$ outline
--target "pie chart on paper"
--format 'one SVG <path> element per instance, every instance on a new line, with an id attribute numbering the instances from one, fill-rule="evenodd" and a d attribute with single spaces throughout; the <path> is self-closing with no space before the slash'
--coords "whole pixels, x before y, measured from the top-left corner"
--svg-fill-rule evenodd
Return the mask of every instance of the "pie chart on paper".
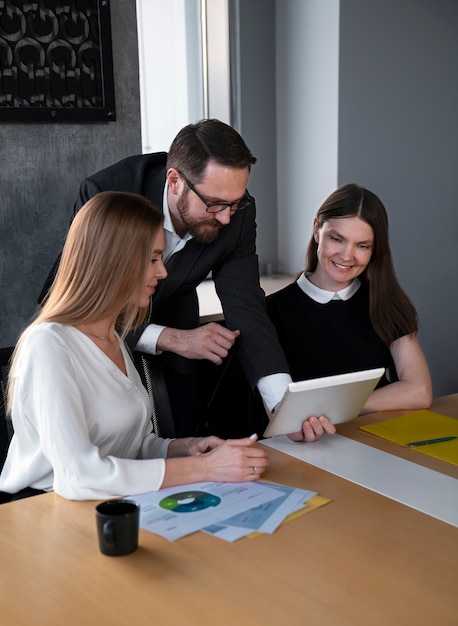
<path id="1" fill-rule="evenodd" d="M 221 502 L 221 498 L 210 493 L 199 491 L 189 491 L 173 494 L 162 499 L 159 503 L 160 507 L 174 512 L 175 513 L 185 513 L 194 512 L 217 506 Z"/>

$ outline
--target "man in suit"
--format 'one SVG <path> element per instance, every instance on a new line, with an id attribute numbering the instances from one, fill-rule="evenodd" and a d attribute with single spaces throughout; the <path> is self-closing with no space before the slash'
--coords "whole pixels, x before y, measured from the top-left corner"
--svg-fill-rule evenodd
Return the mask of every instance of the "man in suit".
<path id="1" fill-rule="evenodd" d="M 220 121 L 209 119 L 185 126 L 173 141 L 168 154 L 164 152 L 128 157 L 82 181 L 75 207 L 76 213 L 90 197 L 105 190 L 128 191 L 144 195 L 163 210 L 166 248 L 164 258 L 169 278 L 160 282 L 154 295 L 150 320 L 129 341 L 132 348 L 150 353 L 162 353 L 177 436 L 190 435 L 193 427 L 191 407 L 194 401 L 196 361 L 207 360 L 217 365 L 221 364 L 231 350 L 235 351 L 251 388 L 260 392 L 266 406 L 270 411 L 279 402 L 290 380 L 289 369 L 272 324 L 266 314 L 263 291 L 260 286 L 256 246 L 255 200 L 248 194 L 247 185 L 251 167 L 256 161 L 242 138 L 234 129 Z M 223 309 L 225 323 L 200 325 L 196 288 L 211 272 Z"/>

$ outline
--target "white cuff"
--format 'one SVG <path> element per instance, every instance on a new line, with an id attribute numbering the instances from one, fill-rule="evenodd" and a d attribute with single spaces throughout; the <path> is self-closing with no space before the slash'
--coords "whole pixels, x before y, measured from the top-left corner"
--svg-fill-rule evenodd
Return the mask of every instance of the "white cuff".
<path id="1" fill-rule="evenodd" d="M 284 373 L 278 373 L 263 377 L 258 381 L 257 386 L 260 393 L 265 404 L 271 413 L 276 406 L 281 400 L 290 382 L 292 382 L 291 375 Z"/>
<path id="2" fill-rule="evenodd" d="M 159 326 L 161 325 L 149 324 L 145 329 L 138 341 L 135 348 L 136 350 L 144 352 L 151 354 L 160 354 L 161 350 L 157 350 L 157 343 L 159 336 L 166 326 Z"/>

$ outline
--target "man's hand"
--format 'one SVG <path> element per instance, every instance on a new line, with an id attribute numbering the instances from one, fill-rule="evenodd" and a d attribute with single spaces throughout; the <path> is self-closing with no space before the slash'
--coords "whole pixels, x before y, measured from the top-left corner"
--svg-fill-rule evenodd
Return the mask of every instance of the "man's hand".
<path id="1" fill-rule="evenodd" d="M 158 350 L 173 352 L 189 359 L 194 359 L 201 360 L 206 359 L 219 366 L 233 345 L 236 339 L 240 334 L 239 330 L 232 331 L 217 323 L 212 322 L 194 329 L 186 330 L 167 328 L 164 329 L 159 336 L 157 346 Z"/>

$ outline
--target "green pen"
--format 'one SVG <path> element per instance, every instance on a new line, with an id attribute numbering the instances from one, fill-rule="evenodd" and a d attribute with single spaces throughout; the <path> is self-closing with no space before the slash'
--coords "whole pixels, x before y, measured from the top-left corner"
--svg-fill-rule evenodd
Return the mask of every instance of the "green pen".
<path id="1" fill-rule="evenodd" d="M 457 439 L 457 436 L 445 436 L 447 437 L 442 437 L 425 440 L 418 441 L 412 442 L 405 444 L 409 447 L 416 447 L 420 446 L 449 441 L 456 439 Z"/>

